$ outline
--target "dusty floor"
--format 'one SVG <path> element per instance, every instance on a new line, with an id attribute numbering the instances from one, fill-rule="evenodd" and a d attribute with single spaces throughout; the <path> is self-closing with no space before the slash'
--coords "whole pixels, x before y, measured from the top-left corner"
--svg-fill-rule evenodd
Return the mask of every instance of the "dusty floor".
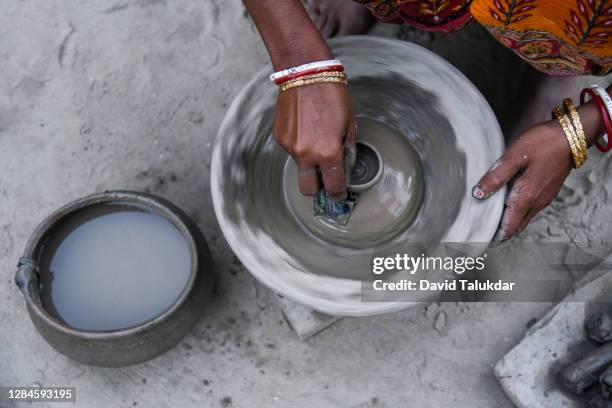
<path id="1" fill-rule="evenodd" d="M 8 0 L 0 12 L 0 274 L 0 385 L 76 386 L 78 407 L 347 407 L 443 407 L 498 408 L 511 406 L 492 376 L 491 366 L 520 339 L 531 319 L 542 315 L 550 305 L 530 303 L 442 304 L 375 318 L 345 319 L 306 342 L 300 342 L 284 321 L 273 294 L 253 280 L 232 254 L 219 231 L 212 207 L 208 181 L 211 145 L 228 104 L 252 74 L 266 63 L 266 53 L 238 0 L 214 1 L 127 0 L 66 2 L 58 0 Z M 130 189 L 150 191 L 169 198 L 193 216 L 209 240 L 218 271 L 219 282 L 215 301 L 192 332 L 172 351 L 146 364 L 122 369 L 91 368 L 66 359 L 48 346 L 31 325 L 21 295 L 12 282 L 14 267 L 31 231 L 46 214 L 71 200 L 104 189 Z M 609 237 L 612 208 L 605 207 L 612 183 L 603 181 L 610 161 L 601 160 L 572 178 L 558 200 L 530 228 L 524 239 L 588 240 Z M 487 64 L 498 64 L 509 56 L 506 51 L 487 42 L 479 31 L 447 38 L 424 36 L 419 38 L 468 73 L 486 72 L 473 78 L 498 112 L 505 129 L 511 132 L 513 119 L 507 104 L 517 102 L 520 78 L 528 70 L 519 62 L 504 66 L 518 75 L 505 81 L 493 80 L 496 71 L 482 69 Z M 464 49 L 480 55 L 480 60 L 463 53 L 449 41 L 468 42 Z"/>

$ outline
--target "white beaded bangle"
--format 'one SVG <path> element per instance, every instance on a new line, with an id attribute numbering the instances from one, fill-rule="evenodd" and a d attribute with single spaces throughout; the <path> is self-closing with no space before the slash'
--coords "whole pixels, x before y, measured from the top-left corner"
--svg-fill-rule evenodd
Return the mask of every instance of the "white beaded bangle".
<path id="1" fill-rule="evenodd" d="M 612 119 L 612 99 L 608 93 L 605 89 L 598 85 L 591 85 L 590 88 L 594 90 L 600 96 L 604 103 L 611 119 Z"/>
<path id="2" fill-rule="evenodd" d="M 302 72 L 316 69 L 320 69 L 335 66 L 342 66 L 341 62 L 337 59 L 330 60 L 318 61 L 305 64 L 289 68 L 279 71 L 275 72 L 270 75 L 270 81 L 273 82 L 278 79 L 287 76 Z"/>

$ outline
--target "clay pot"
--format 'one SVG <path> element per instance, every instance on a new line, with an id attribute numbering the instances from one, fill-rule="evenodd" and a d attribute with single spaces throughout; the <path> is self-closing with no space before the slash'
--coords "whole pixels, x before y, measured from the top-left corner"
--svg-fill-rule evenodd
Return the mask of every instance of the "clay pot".
<path id="1" fill-rule="evenodd" d="M 185 213 L 168 201 L 150 194 L 124 191 L 113 191 L 92 195 L 75 201 L 56 211 L 44 220 L 36 229 L 28 241 L 16 275 L 16 282 L 24 294 L 29 314 L 34 325 L 47 342 L 58 351 L 73 359 L 89 365 L 118 367 L 141 363 L 169 350 L 189 332 L 200 316 L 206 304 L 210 300 L 213 286 L 213 266 L 205 239 L 195 224 Z M 121 330 L 101 331 L 86 331 L 73 328 L 55 318 L 43 308 L 39 296 L 39 284 L 37 264 L 42 248 L 55 226 L 59 225 L 70 215 L 79 210 L 102 203 L 116 203 L 133 203 L 146 208 L 164 217 L 174 225 L 185 239 L 191 255 L 191 268 L 187 283 L 172 305 L 158 316 L 141 324 Z"/>

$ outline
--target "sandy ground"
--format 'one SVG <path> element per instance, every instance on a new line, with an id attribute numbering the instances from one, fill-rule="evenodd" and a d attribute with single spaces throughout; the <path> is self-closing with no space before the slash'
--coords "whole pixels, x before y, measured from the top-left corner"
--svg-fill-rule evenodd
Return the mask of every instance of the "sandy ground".
<path id="1" fill-rule="evenodd" d="M 491 367 L 525 332 L 527 322 L 544 314 L 550 304 L 534 303 L 442 304 L 375 318 L 345 319 L 306 342 L 300 342 L 283 319 L 273 294 L 253 280 L 233 255 L 221 235 L 212 208 L 209 186 L 210 147 L 228 104 L 252 74 L 266 63 L 266 53 L 238 0 L 132 0 L 67 2 L 58 0 L 8 0 L 0 12 L 0 279 L 0 385 L 76 386 L 78 407 L 363 407 L 512 407 L 493 378 Z M 14 267 L 33 228 L 46 214 L 71 200 L 106 189 L 146 190 L 168 198 L 187 211 L 197 222 L 209 240 L 219 278 L 215 300 L 196 327 L 173 351 L 142 365 L 120 369 L 103 369 L 84 366 L 59 355 L 40 337 L 29 321 L 22 297 L 12 282 Z M 423 35 L 417 38 L 464 69 L 489 98 L 508 134 L 517 126 L 515 110 L 523 74 L 531 75 L 525 66 L 478 30 L 449 37 Z M 606 205 L 612 185 L 605 177 L 610 160 L 597 160 L 574 175 L 552 206 L 530 227 L 523 239 L 602 240 L 609 236 L 612 208 Z M 501 81 L 492 66 L 501 64 L 517 75 Z"/>

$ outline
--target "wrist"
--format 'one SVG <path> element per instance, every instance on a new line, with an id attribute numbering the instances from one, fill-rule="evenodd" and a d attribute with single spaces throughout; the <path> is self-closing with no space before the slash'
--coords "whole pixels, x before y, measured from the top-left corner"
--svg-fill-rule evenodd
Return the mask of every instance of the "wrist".
<path id="1" fill-rule="evenodd" d="M 263 39 L 272 61 L 273 66 L 276 71 L 319 60 L 333 59 L 331 51 L 324 39 L 310 18 L 301 0 L 242 0 L 246 7 Z"/>
<path id="2" fill-rule="evenodd" d="M 291 40 L 287 45 L 275 47 L 270 47 L 269 50 L 274 70 L 278 71 L 292 67 L 316 61 L 333 59 L 333 54 L 325 41 L 321 38 L 313 38 L 308 41 L 302 41 L 298 44 L 291 44 Z M 316 36 L 320 37 L 320 33 L 316 32 Z"/>
<path id="3" fill-rule="evenodd" d="M 545 124 L 549 127 L 551 132 L 554 136 L 554 140 L 560 141 L 558 146 L 562 146 L 564 160 L 568 160 L 567 161 L 572 168 L 574 165 L 574 156 L 570 145 L 566 135 L 563 129 L 558 120 L 553 119 Z"/>
<path id="4" fill-rule="evenodd" d="M 600 116 L 600 112 L 592 101 L 589 102 L 582 105 L 577 109 L 579 115 L 582 123 L 585 135 L 587 146 L 591 147 L 601 135 L 604 130 L 604 125 Z"/>

